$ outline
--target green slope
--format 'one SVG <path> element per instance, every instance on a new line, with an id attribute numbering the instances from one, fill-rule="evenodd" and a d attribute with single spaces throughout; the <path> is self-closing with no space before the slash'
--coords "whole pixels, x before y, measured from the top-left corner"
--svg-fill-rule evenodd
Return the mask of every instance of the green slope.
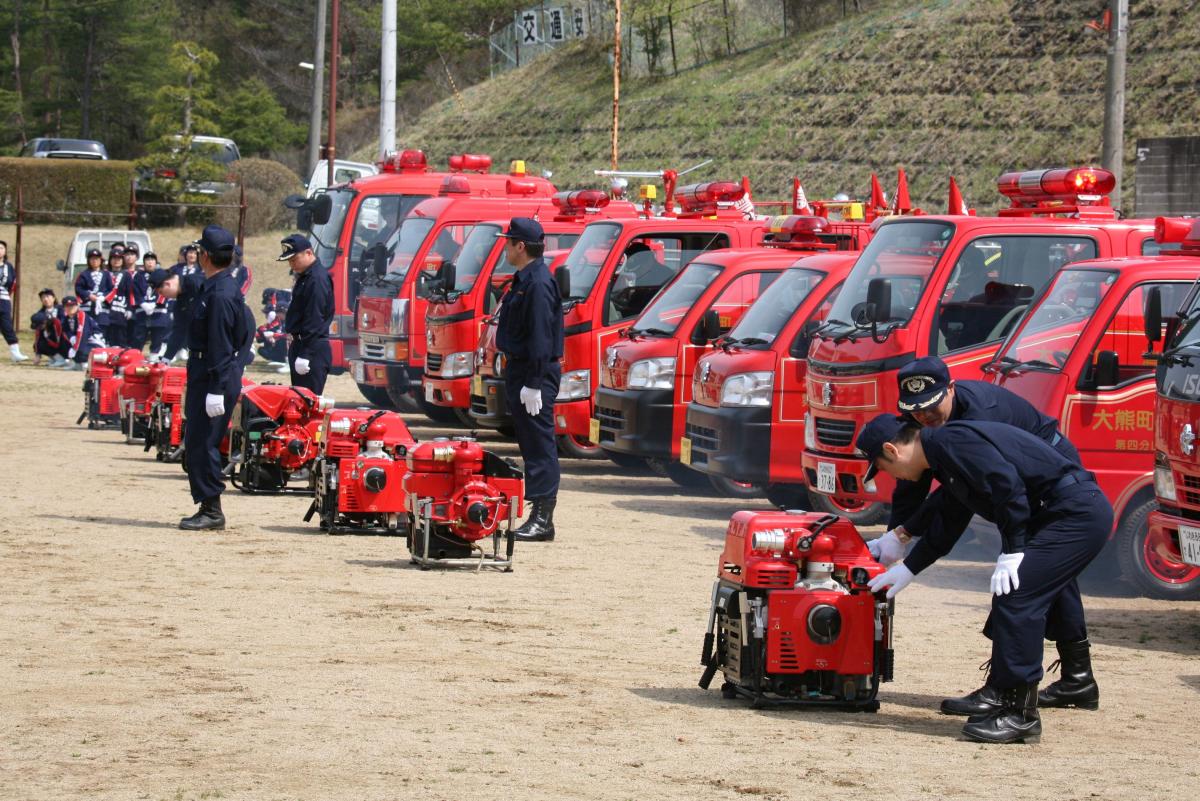
<path id="1" fill-rule="evenodd" d="M 709 157 L 716 163 L 698 175 L 701 180 L 751 175 L 759 199 L 786 195 L 791 175 L 800 175 L 811 198 L 842 190 L 864 195 L 871 171 L 878 172 L 890 194 L 898 165 L 908 169 L 914 202 L 942 210 L 948 175 L 955 174 L 970 205 L 989 210 L 999 203 L 993 181 L 1004 170 L 1098 162 L 1101 148 L 1106 38 L 1084 27 L 1103 7 L 1101 0 L 928 0 L 924 2 L 887 2 L 826 28 L 666 79 L 626 81 L 622 87 L 621 166 L 627 169 L 682 168 Z M 568 49 L 464 91 L 461 99 L 435 105 L 397 139 L 441 161 L 451 152 L 487 152 L 501 163 L 524 157 L 532 169 L 551 169 L 559 186 L 594 185 L 593 169 L 608 167 L 612 78 L 606 52 L 595 46 Z M 1190 0 L 1132 0 L 1126 119 L 1126 205 L 1132 206 L 1136 138 L 1200 133 L 1200 4 Z"/>

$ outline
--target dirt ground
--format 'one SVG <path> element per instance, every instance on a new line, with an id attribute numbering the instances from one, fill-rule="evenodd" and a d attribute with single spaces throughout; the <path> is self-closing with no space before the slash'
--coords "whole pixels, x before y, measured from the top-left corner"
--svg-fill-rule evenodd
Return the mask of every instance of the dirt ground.
<path id="1" fill-rule="evenodd" d="M 73 424 L 82 403 L 80 375 L 0 363 L 4 513 L 0 531 L 0 799 L 597 799 L 879 799 L 1006 798 L 1054 800 L 1194 797 L 1200 788 L 1193 727 L 1200 714 L 1200 606 L 1132 598 L 1123 586 L 1090 580 L 1087 603 L 1104 705 L 1099 712 L 1048 710 L 1041 744 L 990 748 L 960 739 L 961 721 L 935 712 L 939 698 L 975 689 L 988 648 L 981 636 L 993 548 L 969 544 L 902 593 L 897 604 L 896 681 L 883 687 L 879 714 L 754 710 L 696 686 L 706 609 L 727 518 L 745 503 L 684 493 L 663 479 L 625 475 L 606 462 L 565 462 L 556 543 L 518 546 L 514 573 L 423 572 L 409 565 L 402 539 L 373 536 L 325 536 L 303 521 L 306 499 L 225 494 L 228 531 L 188 535 L 174 526 L 192 508 L 181 468 L 156 462 L 111 431 L 90 431 Z M 331 380 L 328 395 L 356 400 L 354 385 L 345 376 Z M 414 432 L 423 439 L 438 432 L 414 417 Z M 498 450 L 513 455 L 515 447 L 486 436 Z"/>

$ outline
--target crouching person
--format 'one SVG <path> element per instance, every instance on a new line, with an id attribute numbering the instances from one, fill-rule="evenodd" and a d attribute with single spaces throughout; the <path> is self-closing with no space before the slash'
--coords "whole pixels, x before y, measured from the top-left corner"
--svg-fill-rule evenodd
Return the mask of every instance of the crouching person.
<path id="1" fill-rule="evenodd" d="M 67 360 L 69 370 L 82 371 L 92 348 L 104 344 L 103 337 L 97 325 L 92 318 L 79 308 L 77 298 L 68 296 L 63 303 L 63 315 L 58 322 L 57 337 L 60 342 L 60 352 Z"/>

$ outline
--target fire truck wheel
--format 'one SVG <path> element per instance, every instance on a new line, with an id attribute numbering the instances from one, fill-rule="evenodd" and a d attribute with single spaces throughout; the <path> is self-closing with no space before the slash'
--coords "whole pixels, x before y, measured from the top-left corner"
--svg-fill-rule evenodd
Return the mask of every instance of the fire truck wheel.
<path id="1" fill-rule="evenodd" d="M 612 451 L 601 448 L 603 455 L 623 470 L 628 472 L 642 474 L 653 472 L 645 458 Z M 662 474 L 654 473 L 661 476 Z"/>
<path id="2" fill-rule="evenodd" d="M 427 402 L 422 399 L 419 402 L 420 409 L 431 421 L 441 424 L 454 424 L 460 422 L 455 409 L 451 408 L 438 406 Z"/>
<path id="3" fill-rule="evenodd" d="M 698 489 L 711 486 L 706 475 L 676 462 L 670 462 L 658 459 L 646 459 L 646 463 L 654 474 L 669 479 L 677 485 L 686 489 Z"/>
<path id="4" fill-rule="evenodd" d="M 477 428 L 476 424 L 470 414 L 468 409 L 458 408 L 454 409 L 455 418 L 459 424 L 469 429 Z"/>
<path id="5" fill-rule="evenodd" d="M 1200 598 L 1200 568 L 1185 563 L 1180 559 L 1177 545 L 1173 540 L 1161 542 L 1150 536 L 1148 516 L 1156 507 L 1156 501 L 1149 497 L 1133 508 L 1125 516 L 1116 534 L 1117 559 L 1122 575 L 1146 596 L 1161 599 L 1183 600 Z"/>
<path id="6" fill-rule="evenodd" d="M 557 441 L 559 450 L 561 455 L 569 458 L 586 459 L 600 459 L 605 458 L 605 453 L 596 445 L 584 438 L 580 438 L 574 435 L 568 434 L 558 436 Z"/>
<path id="7" fill-rule="evenodd" d="M 881 523 L 887 515 L 887 508 L 885 504 L 874 502 L 867 502 L 848 499 L 838 499 L 819 493 L 814 492 L 809 494 L 810 501 L 814 510 L 841 516 L 851 521 L 857 526 L 867 526 Z"/>
<path id="8" fill-rule="evenodd" d="M 742 499 L 757 499 L 763 497 L 763 488 L 757 485 L 735 481 L 724 476 L 708 475 L 708 480 L 716 492 L 723 497 Z"/>
<path id="9" fill-rule="evenodd" d="M 362 384 L 358 384 L 359 391 L 368 402 L 372 405 L 379 408 L 389 410 L 395 410 L 396 407 L 385 388 Z"/>
<path id="10" fill-rule="evenodd" d="M 807 509 L 811 507 L 813 502 L 805 485 L 795 484 L 772 483 L 765 486 L 765 496 L 773 506 L 784 509 Z"/>
<path id="11" fill-rule="evenodd" d="M 394 410 L 403 413 L 410 412 L 414 413 L 420 411 L 420 407 L 414 394 L 410 391 L 402 391 L 389 386 L 386 391 Z"/>

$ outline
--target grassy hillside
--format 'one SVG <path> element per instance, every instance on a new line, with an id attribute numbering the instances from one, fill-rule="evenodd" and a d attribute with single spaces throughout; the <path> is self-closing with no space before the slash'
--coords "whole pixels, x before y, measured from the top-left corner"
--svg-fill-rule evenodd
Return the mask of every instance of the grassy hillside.
<path id="1" fill-rule="evenodd" d="M 785 195 L 792 174 L 801 176 L 811 198 L 844 190 L 864 195 L 871 170 L 879 173 L 890 193 L 898 165 L 908 168 L 914 202 L 941 210 L 948 175 L 955 174 L 970 204 L 988 210 L 998 203 L 993 181 L 1004 170 L 1099 161 L 1101 148 L 1106 37 L 1085 27 L 1105 6 L 1100 0 L 912 0 L 879 3 L 873 10 L 811 33 L 667 79 L 624 82 L 622 89 L 621 166 L 630 169 L 682 168 L 709 157 L 717 160 L 699 178 L 751 176 L 759 198 Z M 408 146 L 421 147 L 437 161 L 462 150 L 491 153 L 500 163 L 524 157 L 533 169 L 551 169 L 559 186 L 594 185 L 591 169 L 608 167 L 612 85 L 607 53 L 595 46 L 563 51 L 464 91 L 464 104 L 450 100 L 433 107 L 397 138 Z M 1132 208 L 1135 141 L 1140 136 L 1200 134 L 1200 4 L 1190 0 L 1132 0 L 1127 92 L 1125 205 Z"/>

